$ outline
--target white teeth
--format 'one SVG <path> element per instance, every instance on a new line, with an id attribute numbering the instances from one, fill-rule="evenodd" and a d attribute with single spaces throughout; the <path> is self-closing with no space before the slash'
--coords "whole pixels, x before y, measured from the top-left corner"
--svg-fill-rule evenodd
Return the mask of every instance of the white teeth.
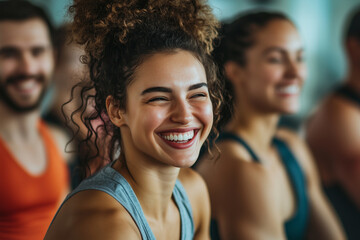
<path id="1" fill-rule="evenodd" d="M 24 81 L 17 85 L 17 87 L 21 90 L 30 90 L 36 85 L 36 81 L 34 80 L 26 80 L 28 81 Z"/>
<path id="2" fill-rule="evenodd" d="M 299 93 L 300 89 L 298 85 L 290 85 L 290 86 L 280 88 L 277 90 L 281 93 L 288 94 L 295 94 Z"/>
<path id="3" fill-rule="evenodd" d="M 181 142 L 190 140 L 191 139 L 194 137 L 194 130 L 191 130 L 191 131 L 184 133 L 171 133 L 166 135 L 162 135 L 163 138 L 169 141 L 181 141 Z"/>

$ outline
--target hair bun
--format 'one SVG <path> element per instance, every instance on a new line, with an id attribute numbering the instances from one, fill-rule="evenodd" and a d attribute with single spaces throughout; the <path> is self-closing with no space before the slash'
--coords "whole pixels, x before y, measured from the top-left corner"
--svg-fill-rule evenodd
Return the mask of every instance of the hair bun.
<path id="1" fill-rule="evenodd" d="M 85 44 L 85 49 L 92 49 L 91 53 L 94 58 L 101 53 L 93 50 L 96 49 L 104 49 L 103 44 L 106 44 L 105 38 L 108 37 L 108 33 L 115 30 L 117 35 L 113 37 L 123 44 L 127 42 L 127 37 L 130 31 L 135 30 L 138 24 L 162 21 L 162 23 L 174 25 L 174 27 L 180 27 L 183 31 L 192 36 L 210 53 L 213 49 L 212 42 L 217 35 L 218 22 L 214 16 L 210 7 L 200 0 L 112 0 L 75 0 L 73 5 L 69 8 L 74 17 L 73 29 L 76 41 L 80 44 Z"/>

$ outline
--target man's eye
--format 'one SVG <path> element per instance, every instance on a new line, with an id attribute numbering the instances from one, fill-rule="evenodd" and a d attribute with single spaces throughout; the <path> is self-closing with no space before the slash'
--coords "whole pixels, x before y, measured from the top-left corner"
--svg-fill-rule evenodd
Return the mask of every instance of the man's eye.
<path id="1" fill-rule="evenodd" d="M 13 58 L 18 56 L 18 52 L 14 50 L 4 50 L 0 52 L 0 56 L 4 58 Z"/>
<path id="2" fill-rule="evenodd" d="M 45 49 L 43 48 L 36 48 L 32 50 L 33 57 L 34 56 L 38 56 L 44 53 L 45 51 Z"/>

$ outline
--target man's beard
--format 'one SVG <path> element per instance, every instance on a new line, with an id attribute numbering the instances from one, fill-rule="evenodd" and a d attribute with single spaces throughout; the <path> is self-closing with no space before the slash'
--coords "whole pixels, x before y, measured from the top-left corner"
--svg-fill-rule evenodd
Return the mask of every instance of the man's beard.
<path id="1" fill-rule="evenodd" d="M 11 109 L 16 112 L 21 113 L 27 113 L 39 108 L 42 101 L 44 97 L 46 88 L 45 83 L 45 76 L 41 74 L 37 74 L 39 75 L 18 75 L 7 78 L 4 84 L 0 84 L 0 101 L 2 101 Z M 27 79 L 34 79 L 43 86 L 40 94 L 38 98 L 34 104 L 26 106 L 20 106 L 22 105 L 16 103 L 11 97 L 6 90 L 6 87 L 11 84 L 16 84 L 17 82 L 26 80 Z"/>

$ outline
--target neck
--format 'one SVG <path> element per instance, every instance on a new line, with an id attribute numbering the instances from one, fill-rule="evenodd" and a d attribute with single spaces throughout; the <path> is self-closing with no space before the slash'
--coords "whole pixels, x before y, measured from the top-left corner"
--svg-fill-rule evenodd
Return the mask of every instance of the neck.
<path id="1" fill-rule="evenodd" d="M 10 142 L 17 142 L 32 141 L 33 139 L 38 137 L 38 130 L 37 126 L 40 116 L 39 110 L 35 110 L 31 112 L 21 113 L 16 112 L 6 106 L 0 102 L 0 135 L 5 141 Z"/>
<path id="2" fill-rule="evenodd" d="M 279 121 L 279 115 L 272 113 L 264 113 L 257 111 L 253 108 L 247 107 L 243 104 L 235 104 L 233 117 L 232 118 L 225 128 L 226 131 L 230 131 L 240 135 L 246 141 L 254 148 L 256 152 L 266 152 L 270 150 L 271 146 L 271 142 L 276 133 L 278 121 Z"/>
<path id="3" fill-rule="evenodd" d="M 126 164 L 120 164 L 125 160 L 118 161 L 114 164 L 114 168 L 121 173 L 131 186 L 137 197 L 140 203 L 146 217 L 161 221 L 165 219 L 167 215 L 172 199 L 172 194 L 180 169 L 175 167 L 162 165 L 156 163 L 156 160 L 151 159 L 146 155 L 137 150 L 133 151 L 133 142 L 124 140 L 124 149 L 126 149 L 124 158 L 126 159 Z"/>

